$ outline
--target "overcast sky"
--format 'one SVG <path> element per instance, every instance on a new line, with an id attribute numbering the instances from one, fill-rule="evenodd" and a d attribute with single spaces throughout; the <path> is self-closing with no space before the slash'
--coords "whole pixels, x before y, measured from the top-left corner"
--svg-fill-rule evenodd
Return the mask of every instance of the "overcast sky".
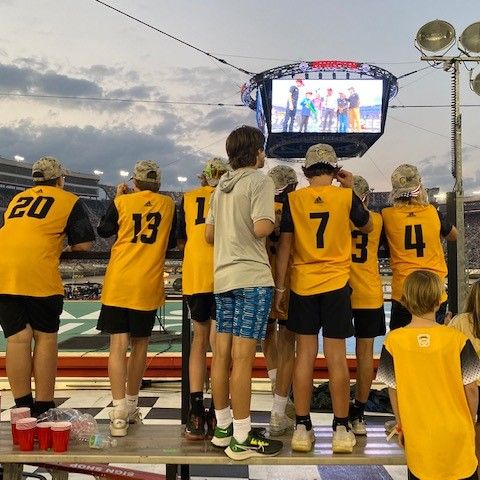
<path id="1" fill-rule="evenodd" d="M 188 186 L 193 186 L 204 161 L 213 156 L 225 156 L 225 138 L 233 128 L 244 123 L 255 124 L 254 114 L 246 107 L 213 107 L 148 103 L 99 102 L 8 97 L 1 94 L 11 93 L 121 98 L 168 101 L 240 103 L 239 88 L 249 77 L 109 10 L 92 0 L 0 0 L 0 155 L 9 158 L 19 154 L 31 163 L 44 154 L 56 155 L 71 170 L 90 172 L 95 168 L 105 171 L 104 182 L 118 183 L 120 169 L 130 170 L 137 159 L 155 159 L 162 166 L 165 188 L 178 188 L 177 175 L 188 176 Z M 199 47 L 255 73 L 297 60 L 337 59 L 367 62 L 380 66 L 398 76 L 426 66 L 412 43 L 418 28 L 429 20 L 439 18 L 452 22 L 459 35 L 470 23 L 480 20 L 479 0 L 402 0 L 373 0 L 334 2 L 302 0 L 108 0 L 111 4 Z M 450 172 L 450 108 L 398 108 L 389 110 L 385 134 L 362 158 L 343 161 L 344 167 L 365 176 L 375 191 L 388 190 L 391 171 L 400 163 L 413 163 L 422 169 L 425 185 L 451 189 L 453 184 Z M 400 80 L 400 92 L 391 105 L 450 104 L 450 74 L 432 68 Z M 464 175 L 466 191 L 480 190 L 480 161 L 479 108 L 463 108 Z M 480 98 L 468 88 L 468 72 L 462 68 L 461 94 L 463 103 L 480 105 Z"/>

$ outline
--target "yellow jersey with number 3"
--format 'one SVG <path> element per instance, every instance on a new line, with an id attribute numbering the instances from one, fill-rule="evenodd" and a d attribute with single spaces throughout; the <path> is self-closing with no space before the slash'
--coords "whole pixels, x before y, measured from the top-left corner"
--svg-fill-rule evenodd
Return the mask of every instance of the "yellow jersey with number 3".
<path id="1" fill-rule="evenodd" d="M 146 190 L 118 196 L 114 201 L 118 216 L 118 228 L 117 239 L 112 247 L 110 260 L 107 266 L 101 300 L 104 305 L 127 308 L 144 311 L 153 310 L 164 304 L 165 299 L 164 290 L 164 264 L 175 208 L 174 202 L 170 197 Z"/>
<path id="2" fill-rule="evenodd" d="M 421 269 L 431 271 L 437 274 L 443 282 L 447 274 L 447 269 L 444 253 L 441 242 L 441 225 L 438 213 L 432 205 L 406 205 L 397 207 L 386 207 L 382 211 L 385 233 L 389 244 L 392 273 L 392 299 L 400 301 L 405 278 L 414 271 Z M 446 300 L 448 295 L 444 292 L 442 302 Z"/>
<path id="3" fill-rule="evenodd" d="M 354 227 L 351 233 L 352 239 L 352 260 L 349 283 L 352 289 L 351 300 L 353 309 L 377 309 L 383 306 L 383 292 L 381 279 L 378 262 L 378 252 L 383 225 L 382 216 L 378 213 L 374 212 L 370 212 L 373 224 L 373 231 L 367 234 L 360 231 Z"/>
<path id="4" fill-rule="evenodd" d="M 183 205 L 185 222 L 186 236 L 186 240 L 182 270 L 182 290 L 184 295 L 190 295 L 202 293 L 209 293 L 213 292 L 213 245 L 206 242 L 205 237 L 206 220 L 211 196 L 215 188 L 210 186 L 205 186 L 185 193 Z"/>
<path id="5" fill-rule="evenodd" d="M 331 186 L 305 187 L 290 193 L 288 197 L 290 211 L 294 226 L 294 233 L 293 262 L 291 270 L 291 290 L 300 295 L 314 295 L 336 290 L 345 286 L 348 281 L 351 261 L 351 244 L 350 213 L 352 205 L 352 190 L 347 188 Z"/>

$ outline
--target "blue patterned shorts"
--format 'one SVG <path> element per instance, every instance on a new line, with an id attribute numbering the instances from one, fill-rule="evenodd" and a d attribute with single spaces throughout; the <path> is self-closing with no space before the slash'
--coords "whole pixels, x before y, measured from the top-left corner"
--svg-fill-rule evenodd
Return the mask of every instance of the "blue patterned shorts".
<path id="1" fill-rule="evenodd" d="M 217 332 L 222 333 L 228 333 L 240 337 L 261 340 L 265 339 L 267 324 L 272 301 L 273 291 L 273 287 L 252 287 L 250 288 L 242 288 L 215 295 L 217 320 L 216 325 Z"/>

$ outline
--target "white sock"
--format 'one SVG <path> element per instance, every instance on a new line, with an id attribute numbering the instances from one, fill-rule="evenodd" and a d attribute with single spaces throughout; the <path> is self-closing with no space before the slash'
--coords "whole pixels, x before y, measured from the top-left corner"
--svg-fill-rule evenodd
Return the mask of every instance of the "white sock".
<path id="1" fill-rule="evenodd" d="M 126 410 L 127 412 L 127 402 L 126 398 L 122 398 L 124 399 L 113 399 L 112 403 L 115 410 Z"/>
<path id="2" fill-rule="evenodd" d="M 233 431 L 234 437 L 238 442 L 242 443 L 246 441 L 249 433 L 251 429 L 251 418 L 249 415 L 247 418 L 238 420 L 233 419 Z"/>
<path id="3" fill-rule="evenodd" d="M 126 394 L 126 400 L 127 408 L 130 413 L 135 411 L 138 405 L 138 401 L 139 395 L 130 395 Z"/>
<path id="4" fill-rule="evenodd" d="M 222 429 L 226 428 L 231 424 L 233 420 L 229 406 L 225 408 L 220 410 L 215 409 L 215 413 L 217 421 L 217 425 Z"/>
<path id="5" fill-rule="evenodd" d="M 277 372 L 277 368 L 273 368 L 275 369 L 268 370 L 268 376 L 272 383 L 276 381 Z"/>
<path id="6" fill-rule="evenodd" d="M 285 414 L 286 407 L 288 399 L 288 397 L 283 397 L 279 395 L 275 394 L 274 396 L 272 409 L 272 413 L 282 414 L 281 415 Z"/>

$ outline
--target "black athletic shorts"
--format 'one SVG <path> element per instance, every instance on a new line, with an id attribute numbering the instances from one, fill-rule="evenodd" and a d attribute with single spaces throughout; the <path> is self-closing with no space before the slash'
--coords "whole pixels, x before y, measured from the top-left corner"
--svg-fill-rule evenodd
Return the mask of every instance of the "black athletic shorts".
<path id="1" fill-rule="evenodd" d="M 383 306 L 376 309 L 352 309 L 353 315 L 355 338 L 373 338 L 378 336 L 385 335 L 386 331 L 385 313 Z"/>
<path id="2" fill-rule="evenodd" d="M 329 338 L 345 339 L 352 336 L 354 332 L 352 321 L 352 313 L 350 297 L 351 293 L 351 289 L 348 284 L 337 290 L 314 295 L 305 296 L 299 295 L 291 291 L 290 296 L 287 326 L 289 330 L 295 333 L 305 335 L 317 335 L 322 327 L 323 329 L 323 336 Z"/>
<path id="3" fill-rule="evenodd" d="M 185 295 L 189 311 L 190 319 L 203 323 L 211 319 L 215 320 L 216 316 L 216 307 L 215 298 L 213 293 L 199 293 L 201 294 Z"/>
<path id="4" fill-rule="evenodd" d="M 144 311 L 126 308 L 112 306 L 102 305 L 97 325 L 97 329 L 104 333 L 114 334 L 123 333 L 127 333 L 132 337 L 142 338 L 151 336 L 152 330 L 156 320 L 157 309 L 149 311 Z"/>
<path id="5" fill-rule="evenodd" d="M 58 332 L 60 322 L 60 318 L 63 308 L 63 295 L 56 295 L 45 297 L 37 297 L 14 295 L 0 295 L 0 324 L 6 338 L 24 330 L 28 324 L 34 330 L 46 333 L 54 333 Z"/>

